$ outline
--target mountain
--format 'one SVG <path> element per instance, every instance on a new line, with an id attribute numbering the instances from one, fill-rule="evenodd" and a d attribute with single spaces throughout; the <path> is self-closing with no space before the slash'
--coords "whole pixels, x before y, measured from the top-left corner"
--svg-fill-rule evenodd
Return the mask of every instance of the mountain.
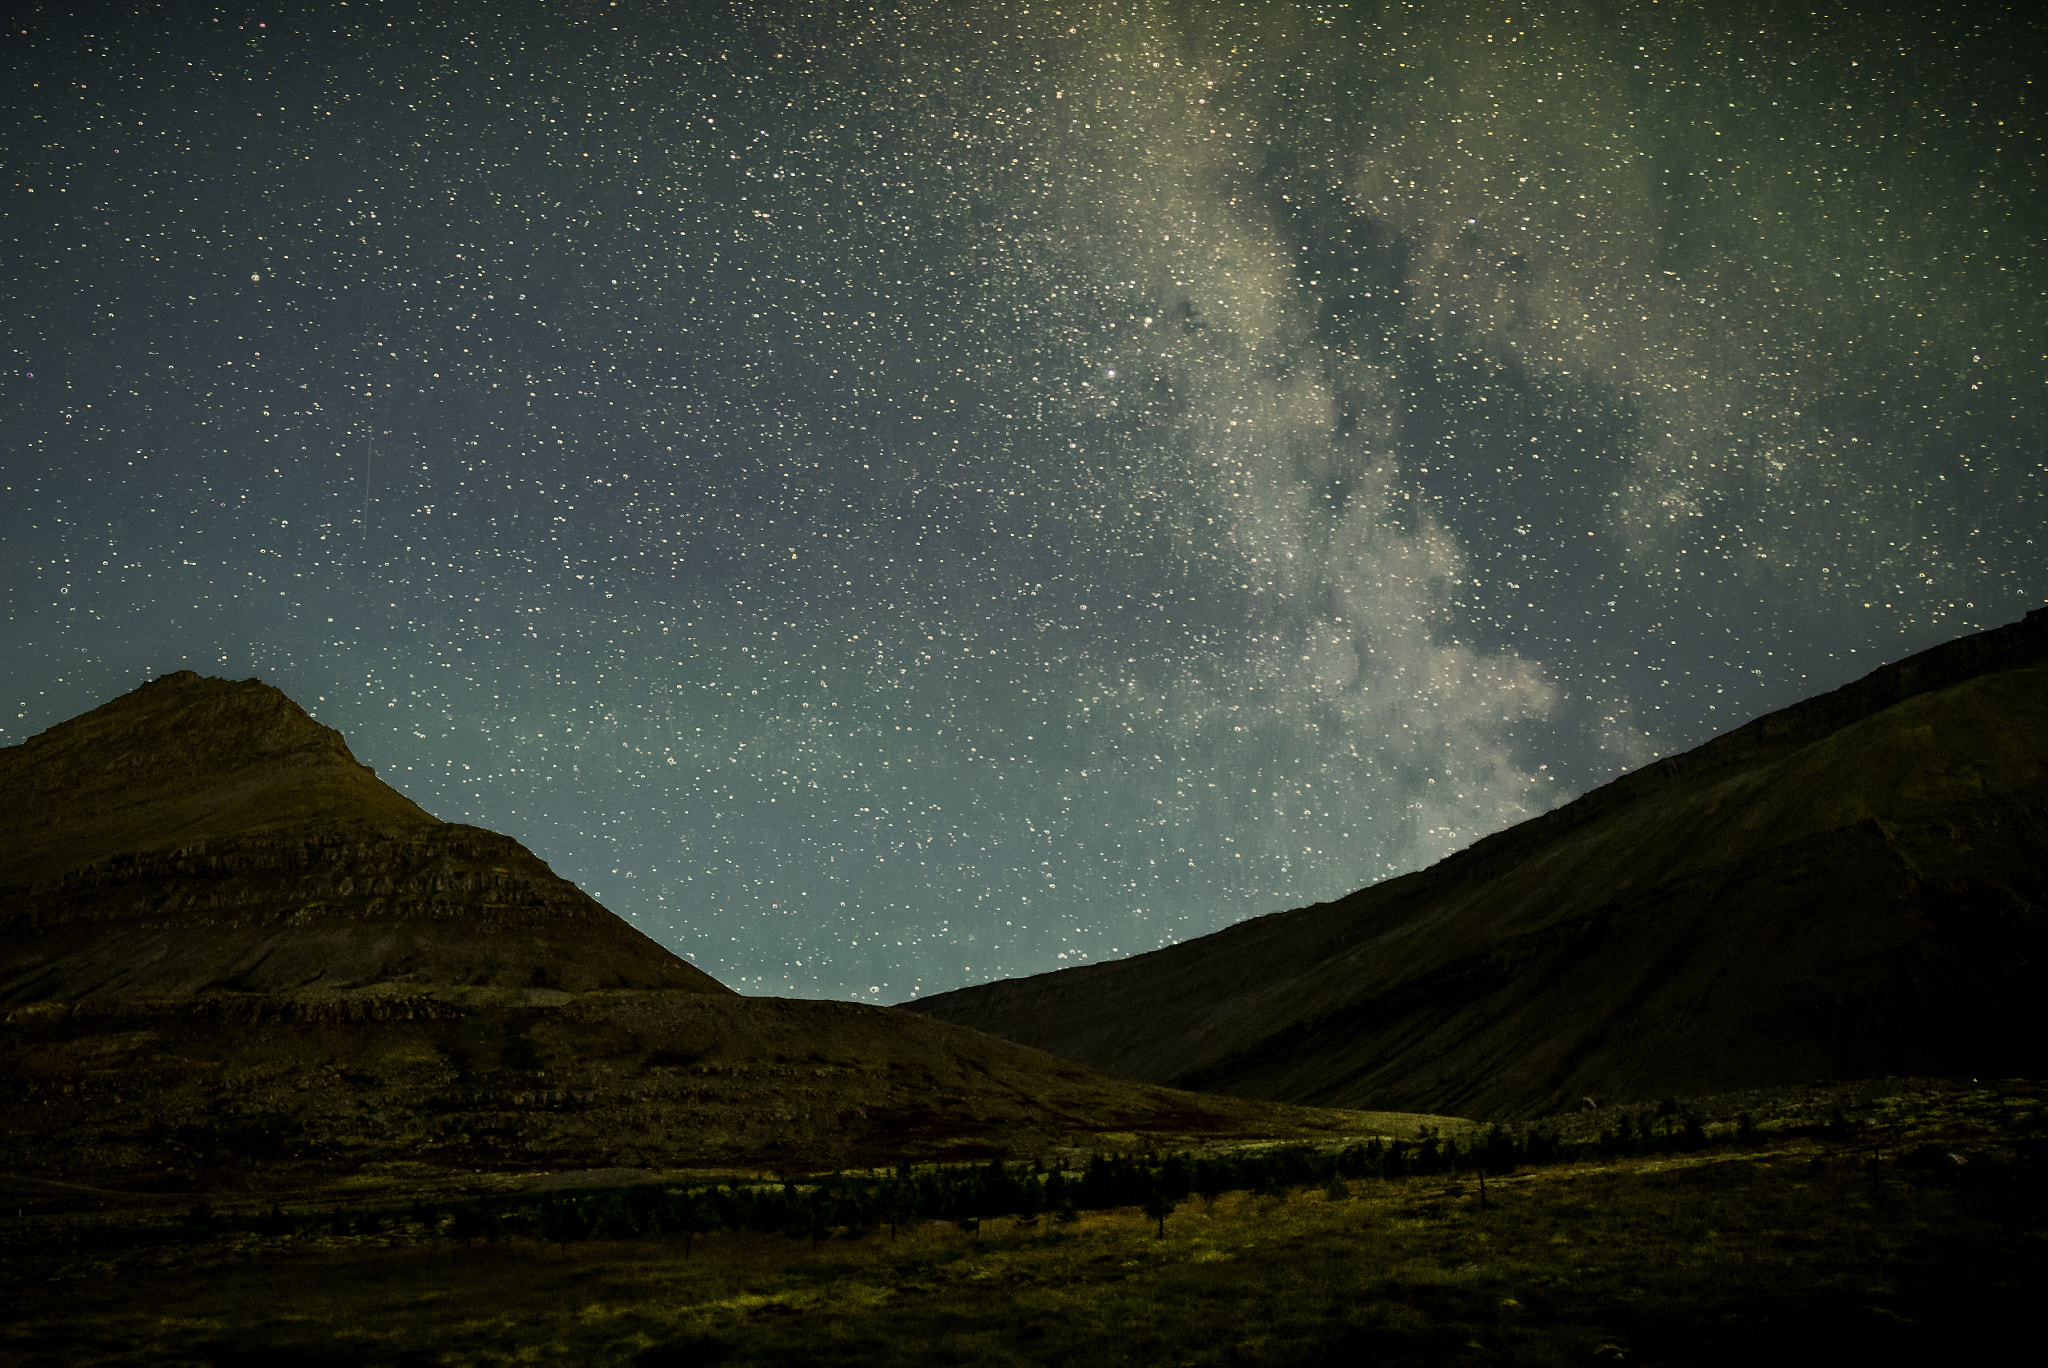
<path id="1" fill-rule="evenodd" d="M 2036 1021 L 2048 936 L 2048 609 L 2019 623 L 1946 643 L 1637 771 L 1426 868 L 1324 904 L 1252 919 L 1214 934 L 1127 959 L 981 985 L 905 1004 L 909 1009 L 1021 1042 L 1134 1079 L 1300 1103 L 1506 1117 L 1547 1113 L 1582 1101 L 1639 1101 L 1825 1078 L 2039 1074 L 2048 1058 Z"/>
<path id="2" fill-rule="evenodd" d="M 1356 1132 L 1374 1119 L 1187 1093 L 1104 1076 L 1030 1048 L 889 1007 L 742 997 L 632 928 L 505 835 L 435 819 L 355 760 L 344 741 L 273 687 L 176 673 L 0 752 L 0 1170 L 65 1183 L 186 1191 L 506 1169 L 732 1165 L 802 1168 L 1037 1151 L 1063 1144 Z"/>
<path id="3" fill-rule="evenodd" d="M 221 991 L 268 993 L 360 989 L 374 985 L 635 988 L 722 994 L 732 991 L 619 919 L 507 836 L 433 818 L 355 759 L 340 734 L 316 722 L 280 691 L 254 680 L 231 682 L 184 671 L 164 677 L 0 753 L 0 1005 Z"/>

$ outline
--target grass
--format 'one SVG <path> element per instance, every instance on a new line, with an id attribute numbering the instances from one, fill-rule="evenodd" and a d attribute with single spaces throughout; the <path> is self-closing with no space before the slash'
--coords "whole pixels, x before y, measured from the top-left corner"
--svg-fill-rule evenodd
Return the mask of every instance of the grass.
<path id="1" fill-rule="evenodd" d="M 2030 1318 L 2048 1261 L 2041 1166 L 1987 1126 L 1963 1124 L 1947 1140 L 1968 1162 L 1869 1163 L 1869 1149 L 1803 1137 L 1742 1151 L 1556 1166 L 1489 1181 L 1485 1209 L 1472 1177 L 1341 1184 L 1270 1196 L 1239 1193 L 1181 1202 L 1157 1239 L 1155 1221 L 1134 1208 L 1033 1222 L 986 1220 L 974 1234 L 944 1223 L 820 1242 L 733 1231 L 698 1237 L 687 1259 L 680 1239 L 547 1245 L 525 1240 L 462 1247 L 412 1231 L 130 1246 L 106 1260 L 17 1239 L 0 1293 L 13 1308 L 0 1327 L 0 1361 L 24 1364 L 299 1364 L 902 1364 L 1809 1363 L 1855 1356 L 1886 1363 L 1903 1352 L 1953 1358 Z"/>

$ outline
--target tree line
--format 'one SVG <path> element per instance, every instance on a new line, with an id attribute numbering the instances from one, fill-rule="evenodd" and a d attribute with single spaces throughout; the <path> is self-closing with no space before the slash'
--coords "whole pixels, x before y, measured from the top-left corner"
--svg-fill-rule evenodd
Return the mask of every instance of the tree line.
<path id="1" fill-rule="evenodd" d="M 839 1173 L 773 1182 L 655 1183 L 589 1190 L 490 1195 L 449 1204 L 292 1214 L 277 1209 L 256 1217 L 217 1216 L 202 1201 L 184 1220 L 197 1234 L 242 1230 L 278 1236 L 320 1231 L 340 1236 L 416 1231 L 466 1242 L 516 1235 L 558 1243 L 681 1236 L 687 1247 L 697 1234 L 726 1230 L 778 1233 L 819 1241 L 838 1231 L 855 1238 L 929 1221 L 950 1221 L 970 1231 L 989 1218 L 1073 1220 L 1082 1211 L 1137 1207 L 1161 1221 L 1191 1195 L 1212 1202 L 1227 1191 L 1274 1195 L 1321 1186 L 1332 1198 L 1349 1194 L 1351 1182 L 1462 1174 L 1508 1174 L 1520 1166 L 1701 1149 L 1711 1142 L 1696 1116 L 1624 1114 L 1592 1140 L 1566 1141 L 1548 1129 L 1515 1130 L 1498 1124 L 1461 1140 L 1425 1129 L 1416 1140 L 1374 1138 L 1339 1148 L 1292 1146 L 1223 1156 L 1095 1154 L 1080 1171 L 993 1160 L 980 1166 L 899 1166 L 892 1172 Z M 1755 1130 L 1745 1117 L 1737 1139 L 1753 1142 Z"/>

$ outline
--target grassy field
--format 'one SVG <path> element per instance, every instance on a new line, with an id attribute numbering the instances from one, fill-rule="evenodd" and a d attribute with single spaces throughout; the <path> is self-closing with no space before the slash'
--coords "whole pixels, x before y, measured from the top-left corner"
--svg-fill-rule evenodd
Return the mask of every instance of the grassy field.
<path id="1" fill-rule="evenodd" d="M 729 1231 L 682 1240 L 456 1243 L 404 1223 L 376 1234 L 241 1235 L 102 1250 L 64 1248 L 61 1223 L 13 1233 L 1 1293 L 0 1362 L 27 1364 L 827 1364 L 1795 1363 L 1964 1359 L 2032 1326 L 2048 1270 L 2047 1188 L 2030 1130 L 2014 1131 L 1995 1098 L 1947 1117 L 1937 1141 L 1873 1156 L 1871 1138 L 1763 1137 L 1694 1154 L 1558 1165 L 1489 1180 L 1483 1207 L 1475 1177 L 1364 1181 L 1275 1194 L 1189 1198 L 1159 1225 L 1135 1210 L 985 1221 L 977 1232 L 942 1223 L 813 1241 Z"/>

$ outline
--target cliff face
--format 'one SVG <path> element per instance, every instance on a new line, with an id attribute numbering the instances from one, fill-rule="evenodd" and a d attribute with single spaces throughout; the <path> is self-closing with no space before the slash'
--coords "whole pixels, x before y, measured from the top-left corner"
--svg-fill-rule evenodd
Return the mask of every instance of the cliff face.
<path id="1" fill-rule="evenodd" d="M 0 1004 L 217 992 L 322 993 L 383 984 L 730 991 L 596 903 L 512 839 L 479 828 L 439 822 L 355 760 L 344 741 L 273 687 L 179 672 L 0 752 Z"/>
<path id="2" fill-rule="evenodd" d="M 1621 779 L 1423 870 L 1329 903 L 1261 918 L 1143 956 L 939 995 L 906 1006 L 1135 1078 L 1286 1101 L 1483 1115 L 1543 1112 L 1589 1096 L 1630 1101 L 1842 1076 L 2036 1073 L 2048 1060 L 2032 1021 L 2048 931 L 2048 611 L 2016 625 L 1947 644 Z"/>

